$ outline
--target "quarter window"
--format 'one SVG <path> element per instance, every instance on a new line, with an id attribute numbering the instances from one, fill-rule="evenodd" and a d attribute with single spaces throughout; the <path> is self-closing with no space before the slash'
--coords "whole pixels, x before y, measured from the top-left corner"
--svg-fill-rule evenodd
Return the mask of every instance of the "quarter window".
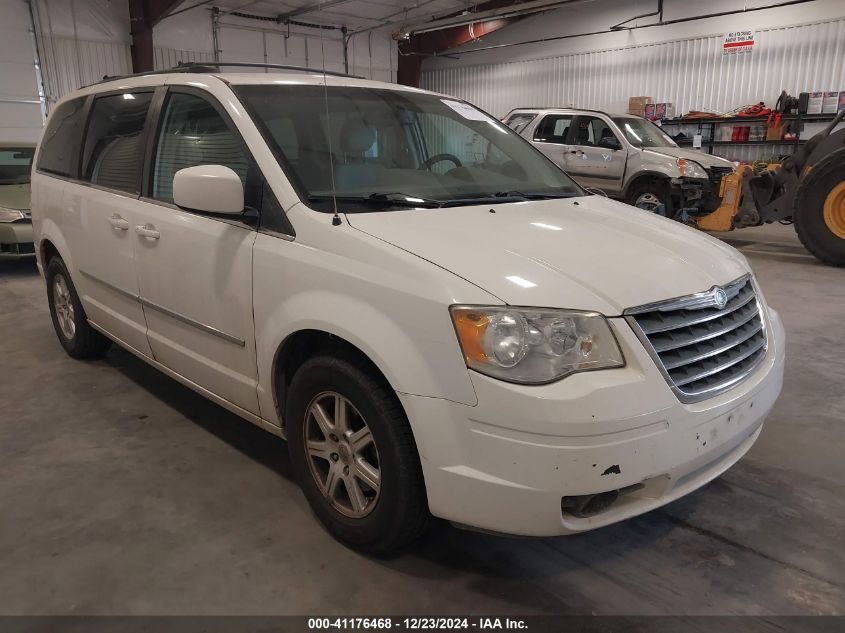
<path id="1" fill-rule="evenodd" d="M 44 133 L 40 146 L 38 165 L 38 169 L 57 175 L 76 178 L 78 169 L 79 151 L 85 124 L 85 98 L 80 98 L 61 103 L 52 115 Z"/>
<path id="2" fill-rule="evenodd" d="M 152 96 L 151 92 L 141 93 L 126 93 L 97 98 L 94 102 L 87 133 L 83 155 L 83 178 L 94 184 L 130 193 L 138 193 L 144 145 L 144 124 Z"/>
<path id="3" fill-rule="evenodd" d="M 538 116 L 534 113 L 518 113 L 512 115 L 506 120 L 505 124 L 519 134 Z"/>
<path id="4" fill-rule="evenodd" d="M 171 93 L 166 102 L 152 170 L 152 197 L 163 202 L 173 203 L 173 179 L 176 172 L 182 169 L 199 165 L 222 165 L 230 168 L 238 174 L 245 186 L 249 166 L 249 162 L 240 140 L 213 105 L 204 99 L 193 94 Z"/>

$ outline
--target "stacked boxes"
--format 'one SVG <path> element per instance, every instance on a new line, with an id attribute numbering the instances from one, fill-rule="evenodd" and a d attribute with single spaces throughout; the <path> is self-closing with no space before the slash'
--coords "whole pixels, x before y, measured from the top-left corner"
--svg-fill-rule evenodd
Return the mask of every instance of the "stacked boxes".
<path id="1" fill-rule="evenodd" d="M 629 98 L 628 113 L 645 118 L 646 112 L 646 106 L 653 103 L 652 97 L 644 96 L 635 96 Z"/>

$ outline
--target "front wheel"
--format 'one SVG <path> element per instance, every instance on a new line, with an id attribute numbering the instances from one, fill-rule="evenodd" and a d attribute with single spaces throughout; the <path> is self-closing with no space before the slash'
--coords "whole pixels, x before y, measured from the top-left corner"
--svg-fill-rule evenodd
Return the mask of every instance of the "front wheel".
<path id="1" fill-rule="evenodd" d="M 627 200 L 629 204 L 638 208 L 669 218 L 673 217 L 673 213 L 671 196 L 668 184 L 657 180 L 644 182 L 634 186 L 630 192 Z"/>
<path id="2" fill-rule="evenodd" d="M 800 185 L 796 195 L 793 217 L 797 234 L 807 250 L 823 263 L 834 266 L 845 267 L 845 149 L 840 149 L 830 155 L 814 167 Z"/>
<path id="3" fill-rule="evenodd" d="M 378 553 L 396 549 L 418 537 L 426 526 L 429 516 L 419 457 L 408 421 L 394 393 L 362 363 L 343 358 L 321 356 L 307 360 L 295 374 L 289 388 L 285 419 L 289 452 L 296 476 L 314 512 L 330 533 L 342 542 L 365 552 Z"/>

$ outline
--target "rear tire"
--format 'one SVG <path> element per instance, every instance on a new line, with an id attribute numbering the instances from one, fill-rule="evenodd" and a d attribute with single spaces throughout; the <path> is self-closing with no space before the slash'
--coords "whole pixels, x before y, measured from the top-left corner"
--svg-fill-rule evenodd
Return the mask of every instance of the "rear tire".
<path id="1" fill-rule="evenodd" d="M 845 149 L 840 149 L 825 158 L 811 170 L 808 176 L 803 179 L 796 194 L 793 216 L 795 227 L 799 238 L 807 250 L 823 263 L 833 266 L 845 267 L 845 193 L 842 188 L 845 181 Z"/>
<path id="2" fill-rule="evenodd" d="M 100 357 L 106 353 L 111 345 L 111 341 L 88 324 L 87 317 L 63 260 L 56 256 L 49 260 L 46 271 L 48 302 L 55 331 L 60 343 L 71 357 L 78 359 L 87 359 Z"/>
<path id="3" fill-rule="evenodd" d="M 629 193 L 627 202 L 631 205 L 671 219 L 674 215 L 674 211 L 669 187 L 668 183 L 655 179 L 644 181 L 635 185 Z M 657 205 L 663 205 L 664 213 L 660 213 Z"/>
<path id="4" fill-rule="evenodd" d="M 395 393 L 365 364 L 356 359 L 320 356 L 308 360 L 298 369 L 289 386 L 285 418 L 289 453 L 295 474 L 310 505 L 321 522 L 334 537 L 349 546 L 368 553 L 385 553 L 411 542 L 423 533 L 430 519 L 420 461 L 410 426 Z M 365 453 L 359 453 L 349 438 L 361 436 L 368 427 L 371 436 Z M 339 401 L 344 401 L 345 418 L 338 415 L 333 407 Z M 377 482 L 377 486 L 368 485 L 368 481 Z M 328 493 L 333 483 L 334 494 Z"/>

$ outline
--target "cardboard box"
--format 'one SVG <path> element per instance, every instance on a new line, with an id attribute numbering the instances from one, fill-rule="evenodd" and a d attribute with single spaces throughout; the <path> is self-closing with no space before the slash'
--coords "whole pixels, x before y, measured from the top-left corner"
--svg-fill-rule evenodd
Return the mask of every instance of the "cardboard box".
<path id="1" fill-rule="evenodd" d="M 839 104 L 838 109 L 841 110 L 845 109 L 845 91 L 839 93 Z"/>
<path id="2" fill-rule="evenodd" d="M 674 107 L 672 103 L 657 103 L 655 109 L 654 120 L 670 119 L 674 118 L 675 114 Z"/>
<path id="3" fill-rule="evenodd" d="M 822 112 L 829 114 L 836 114 L 839 104 L 839 92 L 835 91 L 831 92 L 825 92 L 823 98 L 823 103 Z"/>
<path id="4" fill-rule="evenodd" d="M 807 114 L 821 114 L 822 112 L 824 92 L 810 92 L 809 95 L 809 100 L 808 105 Z"/>
<path id="5" fill-rule="evenodd" d="M 646 105 L 652 103 L 652 97 L 644 96 L 635 96 L 629 98 L 628 108 L 628 112 L 640 116 L 644 116 Z"/>
<path id="6" fill-rule="evenodd" d="M 654 120 L 656 108 L 656 104 L 650 103 L 645 106 L 645 110 L 644 115 L 646 119 L 650 120 Z"/>

